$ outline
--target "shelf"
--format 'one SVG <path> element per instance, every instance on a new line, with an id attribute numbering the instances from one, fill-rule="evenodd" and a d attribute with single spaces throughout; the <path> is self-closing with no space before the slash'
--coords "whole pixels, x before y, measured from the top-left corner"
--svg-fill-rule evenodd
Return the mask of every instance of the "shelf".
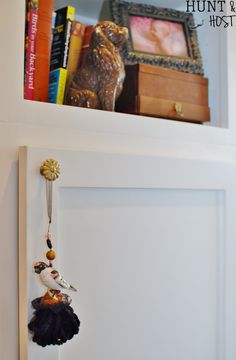
<path id="1" fill-rule="evenodd" d="M 102 134 L 107 134 L 107 136 L 118 136 L 122 135 L 131 137 L 151 139 L 157 143 L 163 141 L 169 144 L 177 144 L 178 148 L 187 143 L 215 145 L 221 146 L 230 141 L 230 131 L 226 129 L 170 120 L 110 112 L 66 106 L 22 100 L 19 107 L 19 114 L 23 114 L 23 116 L 18 116 L 18 122 L 23 123 L 32 124 L 44 127 L 49 127 L 51 132 L 53 128 L 63 128 L 68 129 L 68 134 L 72 131 L 97 133 Z"/>
<path id="2" fill-rule="evenodd" d="M 0 88 L 1 104 L 1 116 L 0 120 L 1 124 L 11 124 L 17 128 L 24 128 L 24 124 L 29 124 L 37 128 L 44 127 L 46 132 L 47 126 L 53 137 L 53 128 L 61 127 L 65 129 L 76 129 L 77 132 L 89 132 L 103 134 L 113 134 L 113 140 L 116 135 L 124 134 L 129 137 L 145 138 L 157 143 L 161 141 L 174 142 L 179 144 L 184 143 L 202 144 L 212 146 L 219 146 L 235 144 L 236 134 L 235 96 L 236 72 L 235 65 L 236 61 L 233 44 L 232 49 L 229 45 L 234 43 L 235 39 L 235 30 L 231 29 L 228 34 L 227 41 L 228 49 L 226 54 L 222 52 L 221 56 L 225 59 L 221 66 L 225 66 L 222 78 L 228 71 L 227 66 L 230 65 L 230 72 L 223 81 L 223 86 L 227 81 L 228 76 L 231 80 L 227 87 L 226 91 L 218 89 L 223 93 L 224 97 L 223 101 L 228 108 L 228 112 L 220 111 L 218 126 L 212 126 L 198 125 L 167 120 L 122 114 L 107 113 L 102 111 L 91 110 L 34 102 L 23 100 L 23 71 L 24 37 L 24 27 L 25 15 L 24 0 L 16 3 L 3 3 L 3 12 L 10 12 L 14 23 L 14 30 L 8 32 L 8 41 L 6 41 L 6 36 L 3 31 L 0 34 L 0 38 L 4 46 L 3 50 L 8 55 L 1 58 L 2 78 L 2 82 L 5 86 Z M 3 17 L 1 24 L 2 29 L 8 28 L 9 23 L 7 17 Z M 218 79 L 218 74 L 214 73 L 210 78 L 210 82 L 213 76 L 220 83 L 221 79 Z M 205 50 L 207 50 L 209 39 L 205 44 Z M 220 49 L 217 50 L 217 41 L 214 48 L 219 53 Z M 210 65 L 210 60 L 205 59 L 205 62 L 208 61 Z M 226 126 L 229 121 L 229 127 Z M 218 95 L 217 102 L 220 95 Z"/>
<path id="3" fill-rule="evenodd" d="M 202 56 L 205 75 L 209 80 L 209 105 L 211 109 L 211 121 L 207 125 L 226 128 L 228 127 L 228 123 L 227 92 L 227 44 L 226 31 L 221 29 L 214 29 L 210 28 L 208 20 L 209 14 L 194 14 L 196 25 L 204 21 L 204 26 L 197 29 L 201 52 Z M 111 17 L 109 10 L 110 8 L 110 0 L 96 0 L 96 7 L 93 0 L 80 0 L 79 2 L 76 0 L 55 0 L 55 8 L 59 8 L 68 5 L 75 5 L 77 17 L 83 22 L 93 24 L 97 23 L 100 20 L 106 19 Z M 181 0 L 160 0 L 157 6 L 173 8 L 183 11 L 186 11 L 186 2 Z M 146 3 L 156 6 L 156 0 L 147 0 Z M 136 0 L 135 3 L 144 3 L 146 0 Z"/>

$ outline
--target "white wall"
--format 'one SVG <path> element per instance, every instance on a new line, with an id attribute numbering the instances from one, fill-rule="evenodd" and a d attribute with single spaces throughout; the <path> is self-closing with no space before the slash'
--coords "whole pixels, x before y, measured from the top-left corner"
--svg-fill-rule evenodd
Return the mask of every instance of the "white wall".
<path id="1" fill-rule="evenodd" d="M 0 261 L 1 281 L 0 312 L 0 360 L 17 360 L 17 307 L 18 287 L 17 283 L 18 263 L 17 252 L 18 230 L 17 224 L 18 210 L 18 146 L 25 145 L 51 148 L 69 148 L 120 153 L 153 154 L 160 153 L 190 158 L 206 158 L 213 161 L 232 162 L 235 158 L 234 150 L 227 146 L 232 142 L 231 133 L 221 129 L 208 129 L 204 127 L 145 118 L 136 118 L 132 116 L 125 116 L 121 118 L 116 114 L 112 115 L 107 113 L 83 111 L 76 109 L 60 109 L 56 106 L 31 103 L 23 101 L 23 68 L 24 28 L 24 1 L 4 1 L 1 5 L 1 29 L 0 33 L 1 53 L 0 61 L 1 77 L 0 98 Z M 233 91 L 231 91 L 232 114 L 234 109 Z"/>
<path id="2" fill-rule="evenodd" d="M 0 356 L 1 360 L 17 360 L 17 298 L 18 294 L 17 281 L 17 244 L 18 238 L 17 215 L 18 209 L 17 205 L 18 171 L 18 147 L 24 145 L 49 148 L 70 148 L 106 152 L 155 155 L 156 153 L 169 155 L 174 154 L 180 157 L 185 156 L 194 158 L 205 157 L 214 161 L 218 160 L 227 162 L 233 157 L 233 153 L 227 148 L 220 146 L 208 145 L 204 142 L 200 144 L 173 142 L 172 145 L 156 133 L 155 124 L 144 118 L 138 121 L 133 117 L 125 118 L 126 126 L 121 119 L 122 126 L 119 125 L 119 131 L 108 124 L 109 119 L 100 123 L 103 130 L 99 132 L 81 130 L 81 126 L 73 125 L 66 121 L 57 128 L 50 125 L 50 120 L 45 125 L 17 123 L 0 123 L 0 167 L 1 171 L 0 182 L 0 270 L 2 274 L 2 288 L 0 300 Z M 88 115 L 83 127 L 87 125 L 96 128 L 98 124 L 96 119 L 91 119 Z M 137 127 L 136 132 L 146 129 L 146 134 L 142 136 L 138 133 L 131 135 L 129 129 L 133 127 L 136 122 Z M 108 131 L 103 131 L 106 123 Z M 142 122 L 147 121 L 147 126 Z"/>

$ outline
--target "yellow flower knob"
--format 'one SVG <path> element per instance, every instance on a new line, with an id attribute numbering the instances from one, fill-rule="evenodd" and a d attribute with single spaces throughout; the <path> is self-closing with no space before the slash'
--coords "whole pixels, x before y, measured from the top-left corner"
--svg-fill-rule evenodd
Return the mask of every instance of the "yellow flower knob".
<path id="1" fill-rule="evenodd" d="M 45 177 L 46 180 L 50 181 L 54 181 L 59 178 L 60 172 L 60 166 L 58 162 L 56 160 L 52 159 L 48 159 L 41 165 L 40 170 L 40 174 Z"/>

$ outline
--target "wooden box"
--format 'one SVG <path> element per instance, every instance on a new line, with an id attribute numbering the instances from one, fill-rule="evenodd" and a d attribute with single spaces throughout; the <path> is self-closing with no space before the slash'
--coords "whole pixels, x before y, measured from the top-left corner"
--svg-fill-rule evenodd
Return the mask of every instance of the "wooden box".
<path id="1" fill-rule="evenodd" d="M 136 65 L 126 66 L 126 76 L 123 91 L 116 105 L 116 111 L 120 112 L 144 115 L 197 123 L 202 123 L 210 120 L 210 110 L 208 106 L 208 79 L 198 75 L 181 72 L 175 70 L 144 64 L 138 64 Z"/>

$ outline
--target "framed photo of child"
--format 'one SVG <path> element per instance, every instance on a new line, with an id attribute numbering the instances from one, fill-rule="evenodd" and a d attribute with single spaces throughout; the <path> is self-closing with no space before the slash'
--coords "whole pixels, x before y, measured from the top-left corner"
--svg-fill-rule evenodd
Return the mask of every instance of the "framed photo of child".
<path id="1" fill-rule="evenodd" d="M 124 62 L 127 64 L 146 63 L 175 69 L 180 71 L 193 73 L 203 75 L 203 68 L 194 20 L 192 14 L 179 11 L 173 9 L 159 8 L 149 5 L 145 5 L 125 2 L 117 0 L 112 0 L 112 12 L 114 21 L 119 25 L 128 27 L 129 31 L 129 38 L 123 49 Z"/>

